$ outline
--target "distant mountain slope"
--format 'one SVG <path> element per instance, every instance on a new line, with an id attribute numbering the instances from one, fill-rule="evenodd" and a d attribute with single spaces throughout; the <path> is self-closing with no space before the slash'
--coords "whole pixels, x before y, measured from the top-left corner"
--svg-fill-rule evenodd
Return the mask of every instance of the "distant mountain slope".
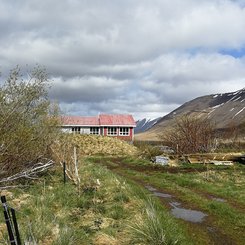
<path id="1" fill-rule="evenodd" d="M 206 117 L 210 118 L 211 120 L 215 122 L 217 129 L 221 129 L 226 128 L 230 125 L 239 125 L 245 122 L 245 88 L 231 93 L 215 94 L 199 97 L 188 102 L 187 102 L 178 108 L 167 115 L 158 120 L 155 125 L 145 132 L 137 135 L 136 139 L 145 140 L 155 140 L 159 139 L 159 135 L 172 125 L 175 119 L 184 115 L 184 114 L 188 114 Z"/>
<path id="2" fill-rule="evenodd" d="M 143 132 L 150 129 L 151 127 L 155 125 L 160 118 L 152 119 L 148 119 L 144 118 L 144 119 L 136 121 L 136 127 L 134 131 L 136 134 L 139 133 Z"/>

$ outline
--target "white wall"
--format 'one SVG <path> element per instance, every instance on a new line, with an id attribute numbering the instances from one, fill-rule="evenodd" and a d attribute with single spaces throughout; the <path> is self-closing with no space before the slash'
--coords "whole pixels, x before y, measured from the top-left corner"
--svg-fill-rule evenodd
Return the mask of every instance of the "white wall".
<path id="1" fill-rule="evenodd" d="M 88 128 L 81 128 L 80 131 L 81 134 L 90 134 L 90 127 Z"/>
<path id="2" fill-rule="evenodd" d="M 61 128 L 62 132 L 67 133 L 72 133 L 72 128 Z"/>
<path id="3" fill-rule="evenodd" d="M 90 134 L 90 127 L 86 127 L 82 128 L 81 126 L 80 130 L 80 134 Z M 62 132 L 67 133 L 72 133 L 72 128 L 74 127 L 63 127 L 61 128 Z"/>

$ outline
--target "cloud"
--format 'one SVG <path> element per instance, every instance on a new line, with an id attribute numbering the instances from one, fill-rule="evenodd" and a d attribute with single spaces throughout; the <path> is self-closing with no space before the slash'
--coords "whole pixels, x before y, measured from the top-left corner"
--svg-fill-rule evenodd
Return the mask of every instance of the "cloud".
<path id="1" fill-rule="evenodd" d="M 116 80 L 104 77 L 74 77 L 70 79 L 65 80 L 61 78 L 53 78 L 53 86 L 50 91 L 50 96 L 59 100 L 63 102 L 72 103 L 79 102 L 100 102 L 106 100 L 115 98 L 121 94 L 124 93 L 124 89 L 127 87 L 128 81 Z"/>
<path id="2" fill-rule="evenodd" d="M 24 66 L 38 63 L 46 67 L 53 82 L 53 86 L 50 95 L 52 99 L 59 100 L 63 109 L 70 114 L 85 114 L 98 113 L 98 111 L 132 113 L 137 117 L 146 116 L 162 116 L 186 101 L 205 94 L 232 91 L 244 87 L 244 56 L 243 51 L 245 47 L 245 5 L 243 0 L 234 1 L 228 0 L 168 0 L 120 0 L 116 1 L 106 0 L 83 1 L 78 0 L 50 1 L 24 0 L 22 1 L 4 1 L 0 6 L 0 56 L 1 72 L 8 71 L 17 65 Z M 239 57 L 232 56 L 236 51 L 240 51 Z"/>
<path id="3" fill-rule="evenodd" d="M 195 97 L 212 93 L 223 92 L 230 92 L 243 88 L 245 83 L 245 59 L 237 59 L 233 57 L 216 53 L 192 55 L 188 54 L 172 54 L 164 55 L 155 60 L 152 64 L 151 73 L 147 78 L 141 82 L 141 88 L 148 91 L 151 91 L 159 96 L 163 103 L 173 102 L 171 103 L 181 104 L 188 100 L 195 98 Z"/>

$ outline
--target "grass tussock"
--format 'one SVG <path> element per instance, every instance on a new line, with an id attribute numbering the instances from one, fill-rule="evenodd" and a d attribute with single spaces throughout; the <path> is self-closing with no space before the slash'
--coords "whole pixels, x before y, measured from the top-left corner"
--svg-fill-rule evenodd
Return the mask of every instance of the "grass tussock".
<path id="1" fill-rule="evenodd" d="M 169 215 L 165 212 L 163 212 L 162 207 L 154 200 L 150 197 L 146 196 L 144 200 L 144 211 L 142 216 L 138 216 L 135 222 L 130 225 L 131 231 L 134 241 L 140 244 L 149 244 L 162 245 L 169 244 L 167 245 L 174 244 L 188 244 L 184 241 L 182 231 L 177 229 L 176 224 L 172 220 Z"/>

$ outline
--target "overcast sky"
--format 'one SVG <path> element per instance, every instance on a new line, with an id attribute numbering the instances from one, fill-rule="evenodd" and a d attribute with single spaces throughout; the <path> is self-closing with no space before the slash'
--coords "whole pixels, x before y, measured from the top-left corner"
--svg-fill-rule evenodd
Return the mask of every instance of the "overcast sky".
<path id="1" fill-rule="evenodd" d="M 63 113 L 71 115 L 96 115 L 100 113 L 130 113 L 137 119 L 147 117 L 153 118 L 165 115 L 185 102 L 203 95 L 235 91 L 245 87 L 245 0 L 68 0 L 0 0 L 0 69 L 2 76 L 7 73 L 18 64 L 23 68 L 26 64 L 32 66 L 38 63 L 46 68 L 52 83 L 50 97 L 59 102 Z"/>

